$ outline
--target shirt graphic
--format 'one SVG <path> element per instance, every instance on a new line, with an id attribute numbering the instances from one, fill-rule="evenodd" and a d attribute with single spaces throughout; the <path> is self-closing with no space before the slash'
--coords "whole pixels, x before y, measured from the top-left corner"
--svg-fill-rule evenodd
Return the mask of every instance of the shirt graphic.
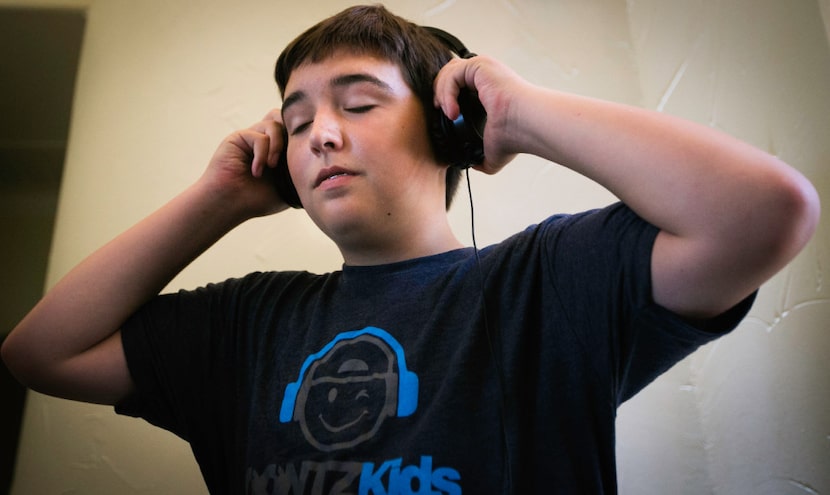
<path id="1" fill-rule="evenodd" d="M 281 407 L 279 419 L 281 423 L 298 422 L 305 439 L 318 450 L 328 452 L 351 448 L 374 437 L 388 417 L 407 417 L 416 411 L 418 403 L 418 376 L 408 370 L 403 349 L 399 342 L 386 331 L 372 326 L 361 330 L 345 332 L 338 335 L 318 352 L 307 357 L 299 371 L 297 381 L 287 384 Z"/>

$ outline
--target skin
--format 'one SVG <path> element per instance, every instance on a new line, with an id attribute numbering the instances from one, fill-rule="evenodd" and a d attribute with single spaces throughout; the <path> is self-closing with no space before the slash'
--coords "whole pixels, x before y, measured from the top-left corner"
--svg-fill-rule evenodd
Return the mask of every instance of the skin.
<path id="1" fill-rule="evenodd" d="M 819 217 L 819 201 L 815 190 L 803 176 L 774 157 L 711 129 L 654 112 L 576 96 L 532 85 L 499 62 L 486 57 L 450 61 L 435 78 L 435 103 L 452 119 L 458 115 L 457 97 L 460 87 L 475 88 L 489 116 L 484 135 L 486 161 L 476 169 L 489 174 L 497 173 L 518 153 L 531 153 L 572 169 L 602 184 L 660 230 L 651 257 L 654 301 L 688 318 L 713 317 L 738 303 L 791 260 L 811 238 Z M 131 392 L 133 387 L 121 346 L 119 327 L 145 302 L 155 296 L 184 267 L 226 233 L 247 219 L 279 212 L 286 207 L 263 174 L 266 167 L 275 167 L 282 148 L 282 110 L 274 109 L 252 126 L 229 135 L 219 146 L 202 177 L 166 205 L 88 257 L 61 280 L 15 328 L 3 344 L 3 358 L 18 380 L 43 393 L 84 401 L 114 404 Z M 374 58 L 340 53 L 335 57 L 299 67 L 289 78 L 284 116 L 289 133 L 287 153 L 291 174 L 308 214 L 339 247 L 347 264 L 377 264 L 434 254 L 461 246 L 449 229 L 444 208 L 444 169 L 430 155 L 422 111 L 394 65 Z M 371 76 L 383 84 L 362 81 L 343 84 L 343 76 Z"/>
<path id="2" fill-rule="evenodd" d="M 302 65 L 294 71 L 286 87 L 286 100 L 282 113 L 289 136 L 287 155 L 292 178 L 305 208 L 316 225 L 337 244 L 347 264 L 356 265 L 387 263 L 443 252 L 462 246 L 450 229 L 443 203 L 446 168 L 436 164 L 425 130 L 427 126 L 420 102 L 405 82 L 398 67 L 392 63 L 369 57 L 340 53 L 320 63 Z"/>

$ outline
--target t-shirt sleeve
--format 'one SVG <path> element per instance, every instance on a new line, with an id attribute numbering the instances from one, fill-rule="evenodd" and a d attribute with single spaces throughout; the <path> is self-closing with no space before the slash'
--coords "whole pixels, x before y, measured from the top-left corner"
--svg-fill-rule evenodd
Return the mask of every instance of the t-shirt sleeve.
<path id="1" fill-rule="evenodd" d="M 225 404 L 235 395 L 236 351 L 236 318 L 233 301 L 237 296 L 241 283 L 238 279 L 194 290 L 162 295 L 149 302 L 133 315 L 122 327 L 121 336 L 128 367 L 135 385 L 135 392 L 116 406 L 116 413 L 145 418 L 149 422 L 172 432 L 186 440 L 194 438 L 191 431 L 229 411 L 226 405 L 215 401 L 213 397 L 224 397 Z"/>
<path id="2" fill-rule="evenodd" d="M 243 462 L 247 439 L 252 377 L 260 363 L 270 363 L 273 357 L 264 350 L 270 348 L 270 338 L 278 334 L 286 298 L 297 297 L 314 277 L 304 272 L 268 272 L 257 273 L 196 289 L 156 297 L 133 315 L 122 327 L 121 336 L 127 364 L 134 383 L 134 392 L 115 407 L 117 413 L 141 418 L 173 433 L 189 442 L 208 486 L 224 493 L 236 492 L 231 485 L 245 469 Z"/>
<path id="3" fill-rule="evenodd" d="M 692 322 L 656 304 L 653 300 L 651 278 L 651 253 L 659 229 L 642 219 L 621 202 L 605 208 L 571 216 L 550 219 L 543 227 L 551 232 L 546 237 L 549 268 L 553 274 L 552 283 L 557 286 L 556 295 L 559 304 L 567 314 L 586 354 L 591 356 L 598 373 L 607 376 L 610 372 L 617 404 L 622 403 L 701 345 L 731 331 L 748 312 L 754 299 L 754 293 L 727 312 L 710 320 Z"/>

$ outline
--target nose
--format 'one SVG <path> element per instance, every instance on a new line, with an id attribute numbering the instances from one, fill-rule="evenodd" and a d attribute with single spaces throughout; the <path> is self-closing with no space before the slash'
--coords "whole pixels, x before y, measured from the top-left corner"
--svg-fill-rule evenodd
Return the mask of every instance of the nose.
<path id="1" fill-rule="evenodd" d="M 336 116 L 326 112 L 318 112 L 311 125 L 311 129 L 309 143 L 313 152 L 318 155 L 326 152 L 340 149 L 343 144 L 343 136 L 339 120 Z"/>

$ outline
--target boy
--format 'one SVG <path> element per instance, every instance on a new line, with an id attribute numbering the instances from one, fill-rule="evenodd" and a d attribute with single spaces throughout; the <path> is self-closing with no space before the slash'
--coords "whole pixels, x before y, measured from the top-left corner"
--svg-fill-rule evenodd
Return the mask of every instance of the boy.
<path id="1" fill-rule="evenodd" d="M 61 397 L 116 405 L 118 412 L 139 416 L 189 441 L 212 493 L 615 493 L 614 422 L 616 407 L 696 347 L 732 329 L 749 309 L 755 289 L 797 254 L 813 233 L 819 212 L 816 192 L 800 174 L 767 154 L 711 130 L 666 116 L 535 87 L 487 56 L 453 60 L 432 34 L 377 7 L 354 7 L 320 23 L 291 43 L 279 58 L 275 75 L 285 103 L 252 127 L 231 134 L 220 145 L 202 177 L 173 200 L 85 260 L 56 285 L 6 339 L 2 355 L 15 374 L 32 388 Z M 555 216 L 477 254 L 454 238 L 445 213 L 452 177 L 430 132 L 436 111 L 456 118 L 460 89 L 474 89 L 488 115 L 484 132 L 485 160 L 476 169 L 495 174 L 517 153 L 532 153 L 589 176 L 619 196 L 621 203 L 579 215 Z M 273 188 L 271 173 L 283 151 L 302 205 L 319 228 L 336 243 L 345 261 L 342 271 L 320 275 L 299 272 L 257 273 L 179 294 L 156 295 L 183 267 L 231 229 L 249 218 L 278 212 L 288 207 Z"/>

